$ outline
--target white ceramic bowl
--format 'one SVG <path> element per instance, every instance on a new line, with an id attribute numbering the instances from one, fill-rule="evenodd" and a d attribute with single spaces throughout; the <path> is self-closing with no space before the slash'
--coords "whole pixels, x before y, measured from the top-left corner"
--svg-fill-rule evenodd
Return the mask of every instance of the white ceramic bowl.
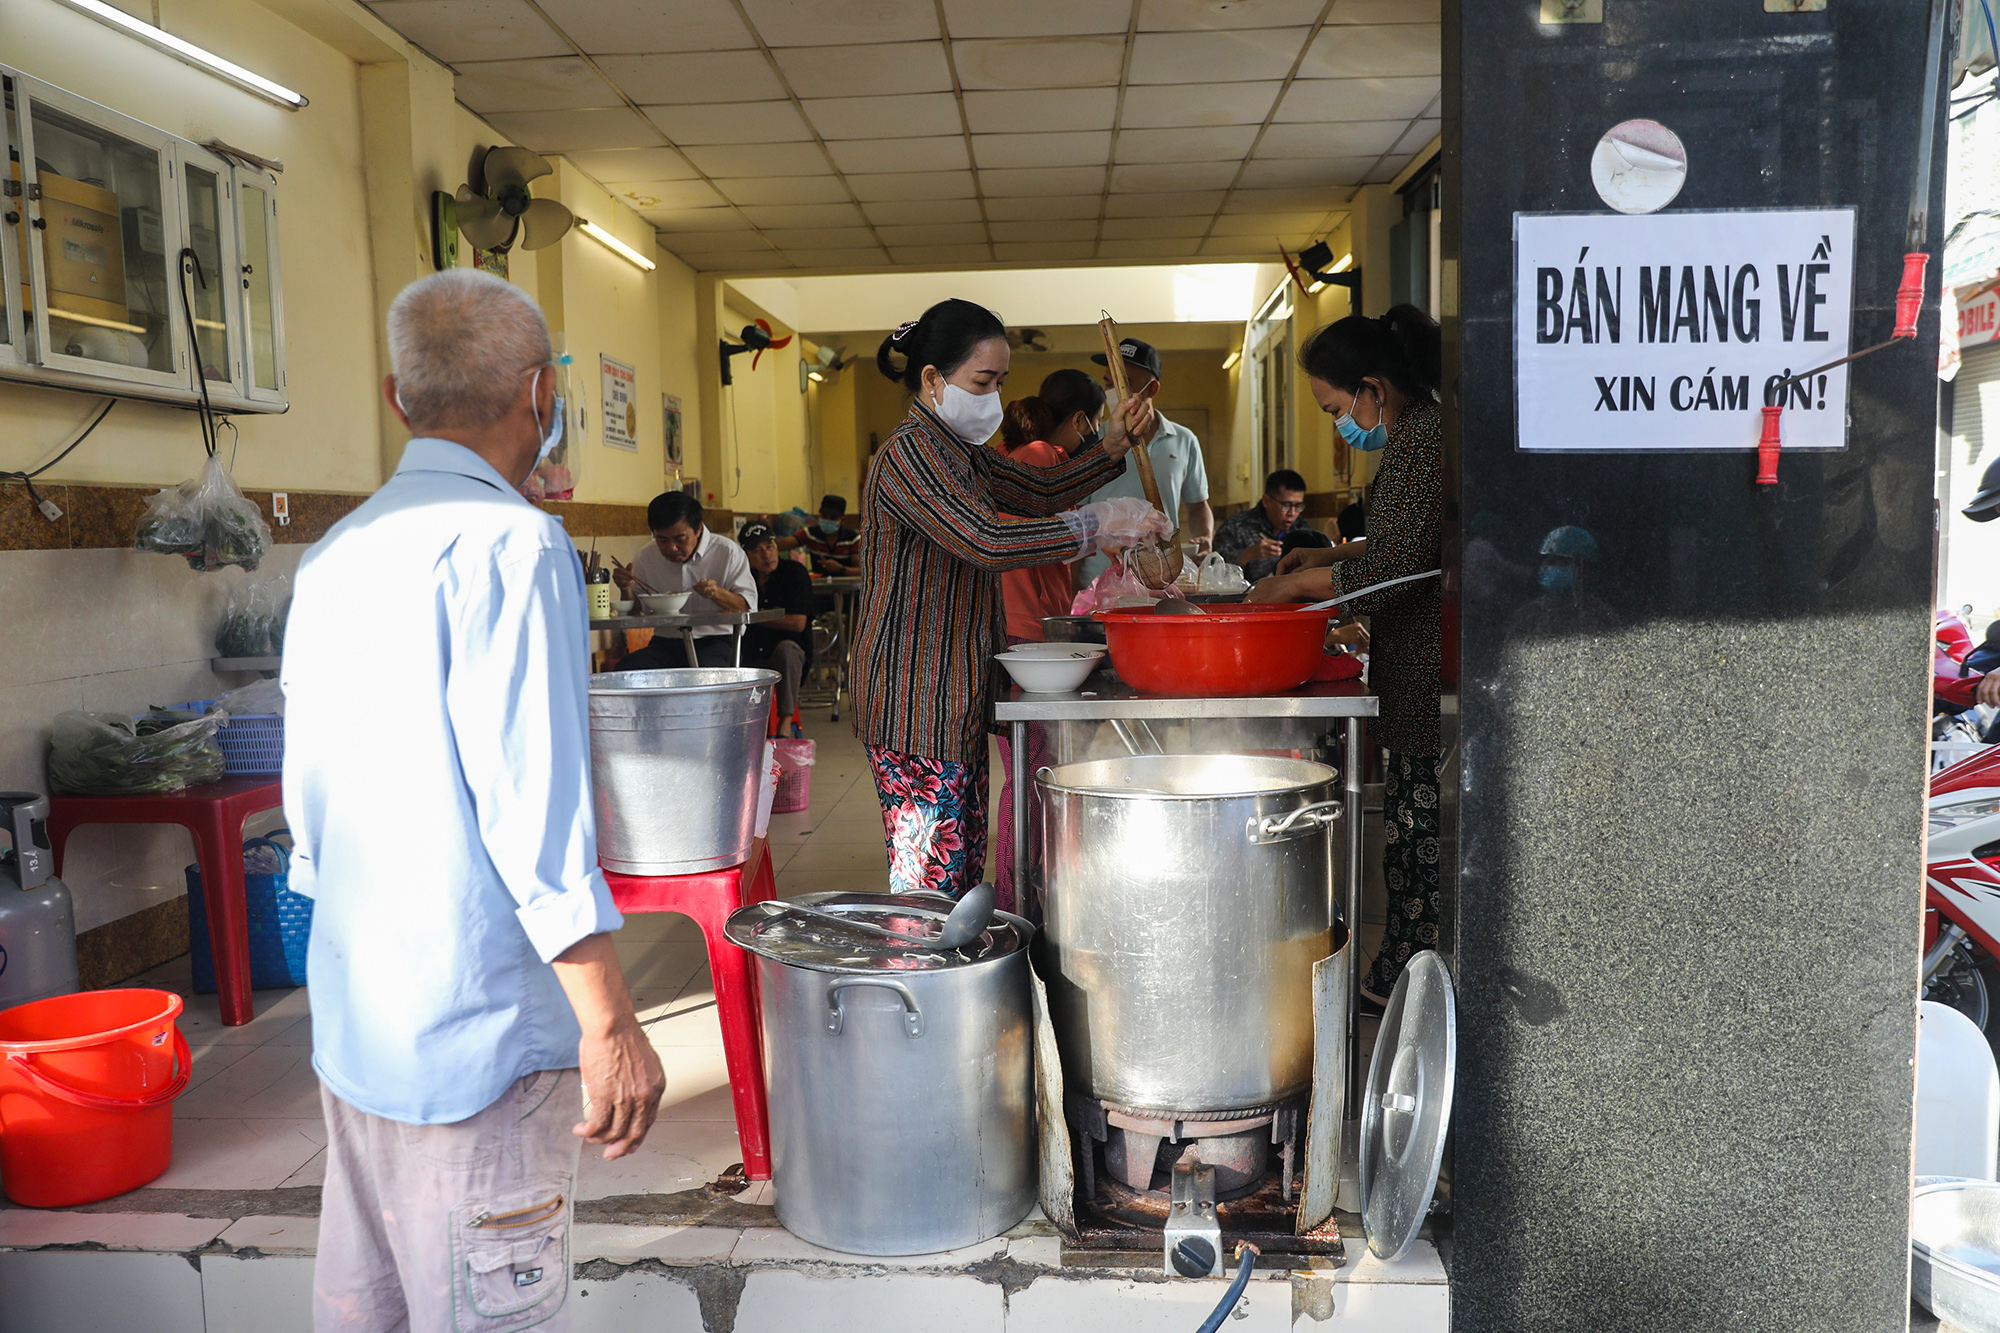
<path id="1" fill-rule="evenodd" d="M 614 615 L 620 617 L 626 617 L 632 614 L 635 602 L 631 600 L 612 600 L 611 605 Z"/>
<path id="2" fill-rule="evenodd" d="M 1081 653 L 1102 656 L 1108 652 L 1107 646 L 1100 643 L 1088 643 L 1018 643 L 1005 650 L 1008 654 L 1021 658 L 1041 658 L 1070 659 Z"/>
<path id="3" fill-rule="evenodd" d="M 691 592 L 657 594 L 641 594 L 637 598 L 646 615 L 679 615 L 692 594 Z"/>
<path id="4" fill-rule="evenodd" d="M 1036 693 L 1064 693 L 1077 690 L 1103 661 L 1104 653 L 1079 651 L 1067 656 L 1040 654 L 1022 655 L 1015 649 L 996 657 L 1015 682 L 1025 691 Z M 1061 645 L 1072 648 L 1087 648 L 1092 645 Z"/>

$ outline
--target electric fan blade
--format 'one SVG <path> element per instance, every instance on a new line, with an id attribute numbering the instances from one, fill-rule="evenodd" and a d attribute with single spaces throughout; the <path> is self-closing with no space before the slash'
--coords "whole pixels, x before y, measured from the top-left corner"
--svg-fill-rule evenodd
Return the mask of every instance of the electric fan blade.
<path id="1" fill-rule="evenodd" d="M 501 249 L 512 241 L 516 229 L 516 219 L 504 212 L 498 202 L 475 193 L 466 185 L 461 185 L 455 196 L 459 229 L 472 245 L 483 250 Z"/>
<path id="2" fill-rule="evenodd" d="M 524 185 L 528 182 L 551 173 L 552 169 L 545 159 L 525 149 L 508 146 L 491 148 L 483 159 L 482 172 L 487 193 L 497 194 L 505 187 L 511 185 Z"/>
<path id="3" fill-rule="evenodd" d="M 538 250 L 554 244 L 564 236 L 574 223 L 574 214 L 566 207 L 553 199 L 535 199 L 521 216 L 523 248 L 530 250 Z"/>

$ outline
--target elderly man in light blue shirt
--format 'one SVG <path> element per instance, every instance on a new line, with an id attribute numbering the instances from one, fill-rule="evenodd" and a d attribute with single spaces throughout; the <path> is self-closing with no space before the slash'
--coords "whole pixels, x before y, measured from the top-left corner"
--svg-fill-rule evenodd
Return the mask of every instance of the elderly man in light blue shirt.
<path id="1" fill-rule="evenodd" d="M 1194 432 L 1154 412 L 1154 432 L 1147 440 L 1147 451 L 1167 515 L 1187 539 L 1205 550 L 1213 538 L 1215 524 L 1200 441 Z M 1136 338 L 1124 338 L 1119 345 L 1128 387 L 1133 396 L 1142 396 L 1162 376 L 1162 358 L 1152 345 Z M 1093 504 L 1115 496 L 1144 497 L 1136 466 L 1130 468 L 1091 494 Z M 1109 557 L 1094 553 L 1082 562 L 1079 579 L 1086 587 L 1109 567 Z M 1097 365 L 1108 365 L 1106 355 L 1100 352 L 1090 357 Z"/>
<path id="2" fill-rule="evenodd" d="M 659 1061 L 636 1019 L 609 934 L 622 924 L 597 865 L 589 785 L 584 591 L 577 554 L 558 523 L 526 502 L 516 488 L 561 434 L 548 329 L 533 302 L 502 279 L 454 269 L 411 284 L 391 307 L 389 401 L 413 434 L 394 477 L 310 551 L 299 570 L 282 671 L 287 701 L 286 812 L 296 843 L 291 884 L 317 900 L 308 960 L 314 1046 L 329 1139 L 315 1279 L 314 1330 L 567 1328 L 568 1236 L 581 1138 L 619 1157 L 644 1139 L 665 1086 Z"/>

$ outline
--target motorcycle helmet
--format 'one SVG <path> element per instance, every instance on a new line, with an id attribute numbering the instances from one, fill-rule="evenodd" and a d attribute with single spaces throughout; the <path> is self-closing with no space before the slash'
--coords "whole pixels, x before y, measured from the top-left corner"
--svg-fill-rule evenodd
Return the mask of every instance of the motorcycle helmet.
<path id="1" fill-rule="evenodd" d="M 1544 557 L 1552 556 L 1565 557 L 1578 561 L 1596 561 L 1600 559 L 1599 548 L 1592 534 L 1582 527 L 1574 525 L 1564 525 L 1552 530 L 1546 535 L 1539 552 Z"/>
<path id="2" fill-rule="evenodd" d="M 1961 511 L 1965 517 L 1975 522 L 1988 522 L 2000 516 L 2000 459 L 1996 459 L 1987 468 L 1982 476 L 1979 489 L 1973 498 Z"/>

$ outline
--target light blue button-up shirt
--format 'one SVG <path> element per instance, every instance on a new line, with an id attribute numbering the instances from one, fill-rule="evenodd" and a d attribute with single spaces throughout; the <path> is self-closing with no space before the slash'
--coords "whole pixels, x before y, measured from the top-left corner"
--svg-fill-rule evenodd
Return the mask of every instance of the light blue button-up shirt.
<path id="1" fill-rule="evenodd" d="M 524 1073 L 576 1066 L 581 1031 L 549 962 L 578 940 L 623 924 L 597 866 L 589 777 L 586 617 L 580 563 L 560 524 L 525 501 L 489 464 L 455 442 L 411 439 L 393 478 L 319 542 L 300 564 L 281 670 L 286 699 L 285 811 L 295 842 L 290 885 L 316 899 L 308 959 L 316 1072 L 337 1095 L 360 1110 L 406 1123 L 454 1123 L 485 1109 Z"/>

